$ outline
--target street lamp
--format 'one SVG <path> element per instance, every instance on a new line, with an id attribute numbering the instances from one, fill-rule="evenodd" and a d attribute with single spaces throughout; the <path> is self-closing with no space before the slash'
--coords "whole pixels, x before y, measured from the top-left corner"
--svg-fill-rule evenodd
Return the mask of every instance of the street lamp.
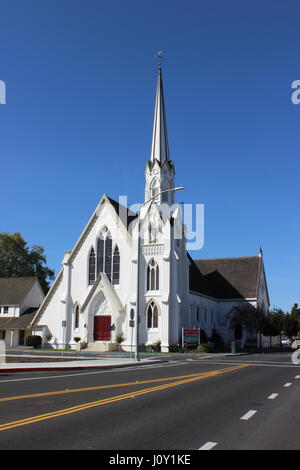
<path id="1" fill-rule="evenodd" d="M 138 211 L 138 244 L 137 251 L 138 249 L 137 256 L 137 299 L 136 306 L 137 304 L 136 310 L 135 333 L 135 355 L 134 360 L 139 361 L 140 360 L 138 352 L 139 330 L 138 332 L 139 314 L 139 292 L 140 284 L 139 280 L 140 276 L 139 275 L 140 253 L 140 214 L 141 208 L 151 201 L 156 198 L 163 193 L 168 192 L 182 190 L 185 188 L 181 186 L 179 187 L 171 188 L 163 190 L 153 196 L 143 203 L 137 205 L 139 206 Z"/>

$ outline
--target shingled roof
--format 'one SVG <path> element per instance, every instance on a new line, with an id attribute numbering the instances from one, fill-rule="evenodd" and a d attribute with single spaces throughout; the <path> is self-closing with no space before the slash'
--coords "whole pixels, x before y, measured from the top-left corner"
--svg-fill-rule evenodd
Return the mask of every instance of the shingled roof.
<path id="1" fill-rule="evenodd" d="M 21 305 L 26 296 L 29 292 L 33 286 L 37 279 L 37 277 L 12 277 L 10 278 L 0 278 L 0 305 L 9 306 L 14 306 Z"/>
<path id="2" fill-rule="evenodd" d="M 190 290 L 204 294 L 219 299 L 256 298 L 257 294 L 258 282 L 261 263 L 261 259 L 258 255 L 253 257 L 221 258 L 214 259 L 192 260 L 190 267 Z"/>
<path id="3" fill-rule="evenodd" d="M 19 317 L 0 317 L 0 329 L 25 329 L 31 326 L 32 320 L 33 320 L 38 309 L 36 308 L 30 308 Z"/>

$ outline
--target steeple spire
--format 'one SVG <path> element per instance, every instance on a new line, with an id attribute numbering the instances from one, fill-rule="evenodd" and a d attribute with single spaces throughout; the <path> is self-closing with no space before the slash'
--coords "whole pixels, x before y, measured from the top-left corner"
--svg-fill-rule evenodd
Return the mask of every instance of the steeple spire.
<path id="1" fill-rule="evenodd" d="M 156 158 L 161 164 L 164 160 L 170 160 L 169 156 L 168 137 L 167 133 L 166 116 L 164 98 L 162 78 L 162 72 L 160 64 L 158 70 L 158 77 L 157 82 L 156 97 L 154 119 L 153 134 L 152 138 L 151 159 L 154 163 Z"/>
<path id="2" fill-rule="evenodd" d="M 165 204 L 172 205 L 174 202 L 174 191 L 164 191 L 174 188 L 174 183 L 175 171 L 174 164 L 169 155 L 168 141 L 164 98 L 161 65 L 159 62 L 156 95 L 153 132 L 151 153 L 151 157 L 146 164 L 145 175 L 146 179 L 145 190 L 145 201 L 151 199 L 157 204 Z M 160 52 L 157 56 L 161 60 L 162 56 Z"/>

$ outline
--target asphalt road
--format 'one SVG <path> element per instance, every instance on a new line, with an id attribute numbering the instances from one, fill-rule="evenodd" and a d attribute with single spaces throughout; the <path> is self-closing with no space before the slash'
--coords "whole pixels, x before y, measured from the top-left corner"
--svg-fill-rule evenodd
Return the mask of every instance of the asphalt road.
<path id="1" fill-rule="evenodd" d="M 0 449 L 37 449 L 158 450 L 186 450 L 211 449 L 215 450 L 280 449 L 300 449 L 300 366 L 292 365 L 290 352 L 273 354 L 262 354 L 197 360 L 182 358 L 164 364 L 121 369 L 80 371 L 4 373 L 0 375 Z"/>

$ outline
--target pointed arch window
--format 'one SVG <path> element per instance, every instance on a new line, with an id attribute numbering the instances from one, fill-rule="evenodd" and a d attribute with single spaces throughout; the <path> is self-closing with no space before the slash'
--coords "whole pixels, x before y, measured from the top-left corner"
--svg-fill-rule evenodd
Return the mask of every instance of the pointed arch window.
<path id="1" fill-rule="evenodd" d="M 89 285 L 93 284 L 95 280 L 95 269 L 96 265 L 95 252 L 93 247 L 90 252 L 89 259 L 89 273 L 88 277 Z"/>
<path id="2" fill-rule="evenodd" d="M 156 263 L 153 258 L 148 265 L 147 272 L 147 290 L 150 291 L 155 291 L 159 290 L 159 267 L 157 263 Z"/>
<path id="3" fill-rule="evenodd" d="M 107 277 L 111 282 L 112 270 L 112 240 L 111 235 L 107 227 L 104 227 L 97 242 L 97 277 L 101 271 L 102 272 L 106 273 Z"/>
<path id="4" fill-rule="evenodd" d="M 158 328 L 158 309 L 156 303 L 153 301 L 151 301 L 147 309 L 147 327 L 150 328 Z"/>
<path id="5" fill-rule="evenodd" d="M 75 314 L 74 321 L 74 329 L 78 329 L 79 327 L 79 323 L 80 309 L 78 305 L 77 304 L 75 309 L 74 316 Z"/>
<path id="6" fill-rule="evenodd" d="M 118 246 L 116 245 L 113 252 L 112 272 L 112 284 L 117 285 L 120 283 L 120 254 Z"/>
<path id="7" fill-rule="evenodd" d="M 100 237 L 97 242 L 97 275 L 98 277 L 99 273 L 105 271 L 103 270 L 104 262 L 104 239 Z"/>
<path id="8" fill-rule="evenodd" d="M 157 179 L 154 179 L 151 184 L 150 191 L 150 198 L 154 197 L 158 194 L 159 190 L 159 184 Z"/>

